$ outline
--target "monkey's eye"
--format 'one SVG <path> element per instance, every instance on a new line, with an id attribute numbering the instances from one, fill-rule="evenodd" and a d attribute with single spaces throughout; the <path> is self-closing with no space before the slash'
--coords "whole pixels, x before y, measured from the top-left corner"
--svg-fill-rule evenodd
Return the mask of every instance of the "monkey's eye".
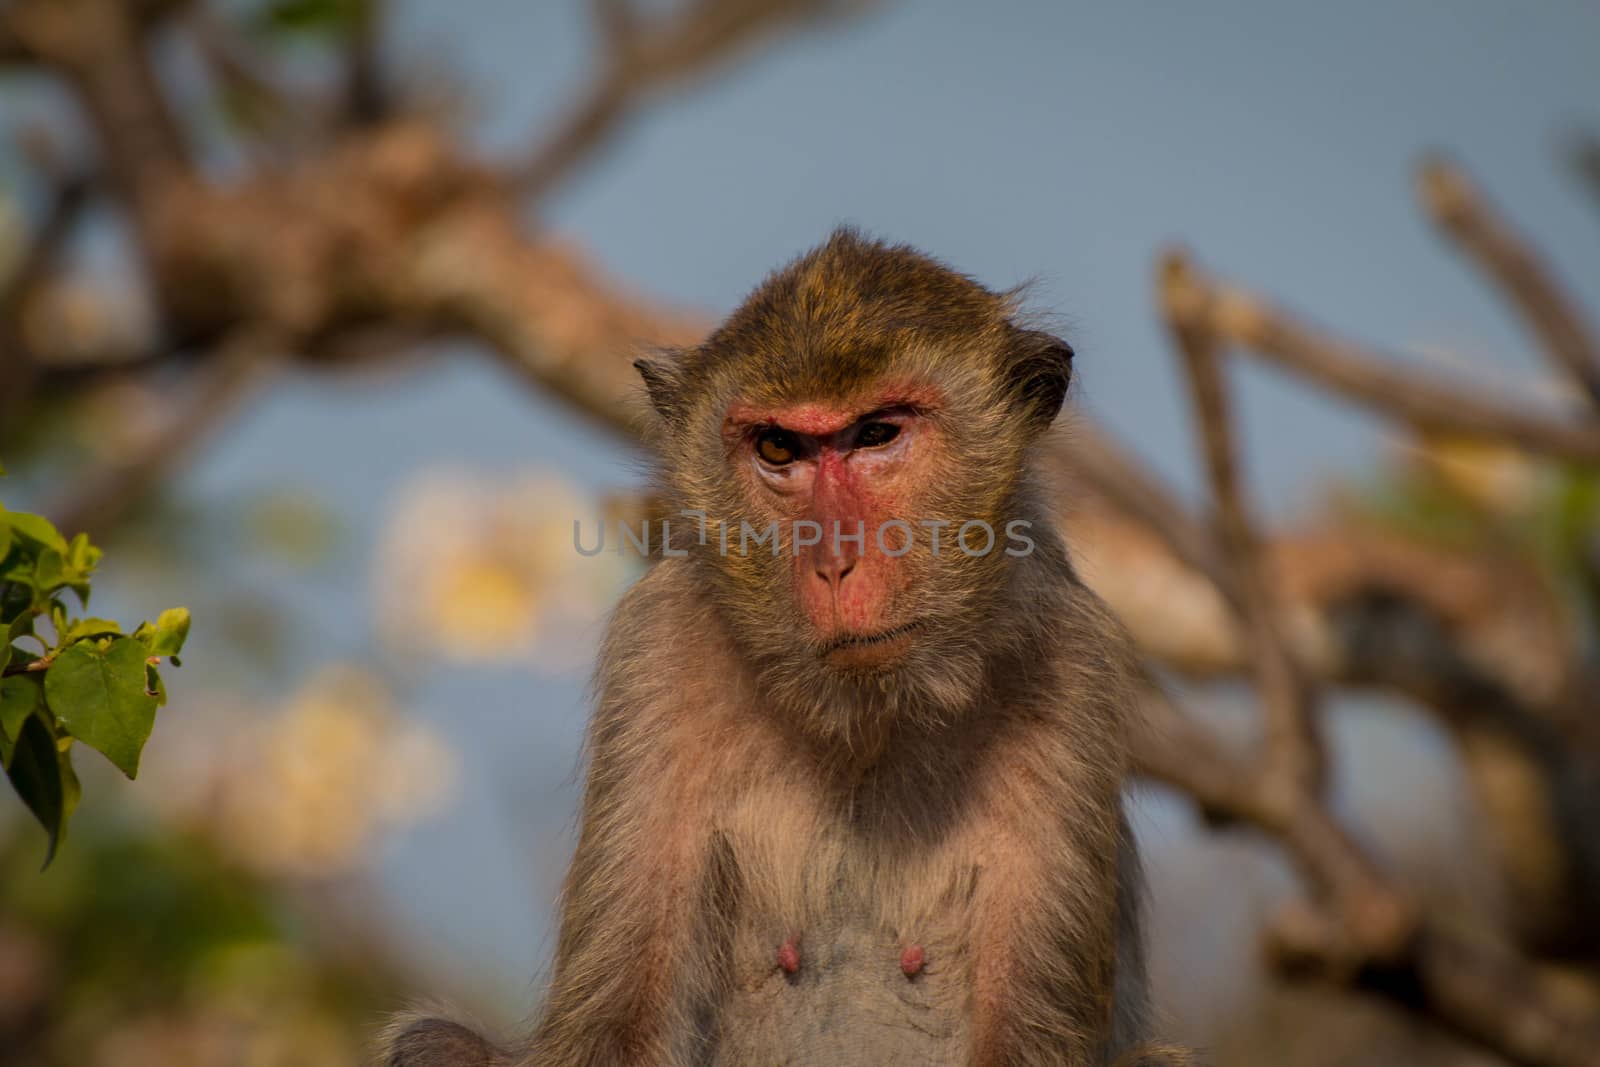
<path id="1" fill-rule="evenodd" d="M 875 421 L 865 424 L 856 437 L 855 446 L 861 448 L 873 448 L 885 445 L 896 438 L 900 432 L 900 427 L 894 423 L 879 421 Z"/>
<path id="2" fill-rule="evenodd" d="M 762 460 L 771 466 L 783 466 L 792 462 L 797 456 L 800 444 L 793 434 L 786 430 L 776 427 L 771 427 L 762 431 L 756 440 L 756 450 Z"/>

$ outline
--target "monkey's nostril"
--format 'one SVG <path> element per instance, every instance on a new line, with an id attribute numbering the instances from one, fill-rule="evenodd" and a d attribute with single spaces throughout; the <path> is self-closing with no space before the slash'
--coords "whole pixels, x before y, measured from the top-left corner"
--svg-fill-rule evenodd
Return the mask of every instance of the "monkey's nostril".
<path id="1" fill-rule="evenodd" d="M 830 560 L 814 568 L 817 577 L 830 586 L 837 587 L 855 568 L 857 561 L 853 560 L 846 562 L 835 560 Z"/>

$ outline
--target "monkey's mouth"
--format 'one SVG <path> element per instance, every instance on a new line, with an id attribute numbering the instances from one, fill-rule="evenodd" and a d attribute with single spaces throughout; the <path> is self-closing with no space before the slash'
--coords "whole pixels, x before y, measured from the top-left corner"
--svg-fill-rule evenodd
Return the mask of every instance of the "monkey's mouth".
<path id="1" fill-rule="evenodd" d="M 837 653 L 889 644 L 909 635 L 923 626 L 923 620 L 915 620 L 905 624 L 873 634 L 850 634 L 837 636 L 824 643 L 819 653 L 820 657 L 828 657 Z"/>

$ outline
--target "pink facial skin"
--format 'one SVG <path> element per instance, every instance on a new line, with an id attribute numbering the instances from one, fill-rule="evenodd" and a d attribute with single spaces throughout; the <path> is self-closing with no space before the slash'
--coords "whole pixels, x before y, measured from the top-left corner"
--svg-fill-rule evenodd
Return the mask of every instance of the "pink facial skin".
<path id="1" fill-rule="evenodd" d="M 936 400 L 925 390 L 886 389 L 858 405 L 803 403 L 774 409 L 737 405 L 729 412 L 722 431 L 737 459 L 786 530 L 807 519 L 822 530 L 817 544 L 801 545 L 793 558 L 795 595 L 831 660 L 867 665 L 903 652 L 904 640 L 897 632 L 915 620 L 894 617 L 895 604 L 910 578 L 905 567 L 878 547 L 877 530 L 890 519 L 913 520 L 915 503 L 926 480 L 926 461 L 937 443 L 937 428 L 928 416 Z M 779 451 L 790 458 L 778 463 L 762 454 L 762 439 L 780 442 Z M 898 552 L 904 536 L 893 528 L 885 534 L 886 547 Z"/>

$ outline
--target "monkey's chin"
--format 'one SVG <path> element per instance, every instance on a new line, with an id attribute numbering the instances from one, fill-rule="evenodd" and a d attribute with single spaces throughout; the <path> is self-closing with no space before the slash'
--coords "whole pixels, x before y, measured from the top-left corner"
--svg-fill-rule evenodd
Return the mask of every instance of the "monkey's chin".
<path id="1" fill-rule="evenodd" d="M 833 638 L 822 648 L 821 657 L 830 666 L 844 669 L 869 671 L 890 667 L 904 660 L 916 641 L 921 624 L 916 621 L 868 635 L 844 635 Z"/>

